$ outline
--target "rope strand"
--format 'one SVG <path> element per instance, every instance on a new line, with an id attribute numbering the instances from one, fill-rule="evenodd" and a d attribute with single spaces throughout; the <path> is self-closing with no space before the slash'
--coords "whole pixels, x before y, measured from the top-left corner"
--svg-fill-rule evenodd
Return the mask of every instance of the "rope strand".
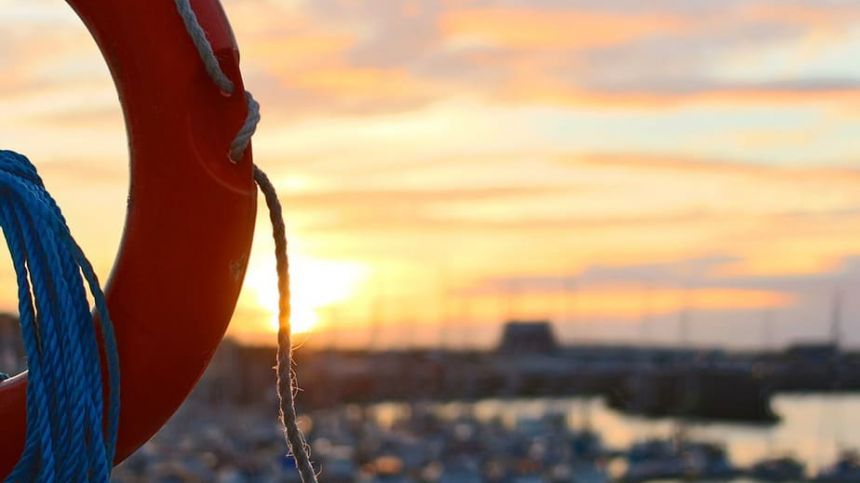
<path id="1" fill-rule="evenodd" d="M 296 461 L 298 470 L 304 483 L 316 482 L 317 478 L 310 459 L 307 445 L 304 437 L 297 424 L 297 417 L 294 401 L 294 397 L 296 385 L 295 376 L 292 370 L 292 349 L 290 315 L 291 317 L 289 266 L 287 254 L 287 245 L 282 207 L 274 186 L 264 172 L 255 166 L 254 171 L 254 179 L 264 196 L 269 212 L 275 246 L 275 250 L 279 297 L 279 317 L 277 371 L 277 389 L 279 400 L 279 413 L 289 447 Z"/>
<path id="2" fill-rule="evenodd" d="M 237 133 L 230 147 L 229 159 L 235 164 L 242 159 L 249 145 L 259 123 L 261 118 L 260 111 L 260 105 L 253 97 L 251 93 L 246 91 L 245 94 L 248 112 L 244 124 Z"/>
<path id="3" fill-rule="evenodd" d="M 273 231 L 278 279 L 279 301 L 279 321 L 277 367 L 277 389 L 279 400 L 279 414 L 288 447 L 296 461 L 298 471 L 303 483 L 317 483 L 317 477 L 310 459 L 309 450 L 304 437 L 297 424 L 297 416 L 294 402 L 296 383 L 292 368 L 293 362 L 290 319 L 290 303 L 289 270 L 285 228 L 282 207 L 274 187 L 264 172 L 254 165 L 254 179 L 265 198 Z M 207 37 L 194 12 L 189 0 L 175 0 L 178 12 L 200 56 L 206 71 L 211 79 L 222 91 L 233 94 L 234 84 L 223 71 Z M 235 164 L 243 158 L 261 118 L 259 105 L 250 92 L 246 91 L 247 113 L 245 121 L 231 143 L 229 157 Z"/>
<path id="4" fill-rule="evenodd" d="M 190 37 L 198 52 L 201 59 L 204 63 L 205 70 L 214 83 L 218 86 L 221 91 L 229 95 L 233 95 L 235 88 L 234 84 L 222 70 L 204 30 L 200 24 L 189 0 L 175 0 L 176 6 Z"/>

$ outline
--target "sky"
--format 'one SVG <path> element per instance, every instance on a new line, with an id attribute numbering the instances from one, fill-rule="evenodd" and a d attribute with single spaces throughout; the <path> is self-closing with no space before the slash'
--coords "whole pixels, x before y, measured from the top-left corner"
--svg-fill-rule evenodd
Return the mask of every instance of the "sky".
<path id="1" fill-rule="evenodd" d="M 860 2 L 829 0 L 225 0 L 241 50 L 246 85 L 263 104 L 263 120 L 255 139 L 255 159 L 272 177 L 286 206 L 293 268 L 294 324 L 307 345 L 386 348 L 408 346 L 489 347 L 496 343 L 504 319 L 551 319 L 562 342 L 687 344 L 750 348 L 829 338 L 835 312 L 841 313 L 841 343 L 860 346 L 860 73 Z M 103 279 L 108 275 L 119 244 L 128 185 L 126 136 L 115 90 L 96 46 L 69 7 L 59 0 L 0 0 L 0 147 L 25 153 L 35 162 Z M 261 212 L 250 267 L 229 333 L 251 343 L 274 343 L 276 292 L 267 223 Z M 15 286 L 10 263 L 0 268 L 0 309 L 15 310 Z"/>

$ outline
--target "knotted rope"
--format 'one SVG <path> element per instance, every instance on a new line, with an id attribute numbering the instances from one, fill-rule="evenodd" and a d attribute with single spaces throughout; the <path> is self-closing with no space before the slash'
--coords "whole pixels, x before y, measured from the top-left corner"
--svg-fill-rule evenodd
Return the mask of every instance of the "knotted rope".
<path id="1" fill-rule="evenodd" d="M 17 277 L 20 321 L 29 370 L 26 396 L 27 426 L 23 454 L 6 481 L 99 481 L 108 481 L 115 451 L 119 411 L 119 361 L 115 339 L 104 296 L 91 265 L 73 238 L 60 210 L 45 188 L 35 168 L 26 157 L 10 151 L 0 151 L 0 220 Z M 88 285 L 99 314 L 97 325 L 91 312 L 83 283 Z M 103 376 L 108 379 L 107 421 L 104 421 Z M 104 349 L 106 374 L 102 374 L 100 345 Z"/>
<path id="2" fill-rule="evenodd" d="M 265 198 L 272 224 L 278 277 L 279 301 L 279 321 L 277 367 L 277 387 L 280 417 L 289 449 L 296 461 L 299 473 L 304 483 L 317 483 L 317 477 L 309 456 L 309 451 L 304 437 L 297 424 L 297 416 L 294 403 L 296 387 L 295 375 L 292 369 L 292 344 L 291 339 L 289 270 L 284 220 L 281 205 L 274 187 L 264 172 L 254 165 L 254 178 Z M 199 54 L 205 69 L 212 80 L 225 94 L 235 95 L 235 85 L 223 71 L 207 37 L 191 5 L 189 0 L 175 0 L 177 10 Z M 248 106 L 246 120 L 231 144 L 229 156 L 234 163 L 242 159 L 260 120 L 259 105 L 247 90 L 244 94 Z"/>

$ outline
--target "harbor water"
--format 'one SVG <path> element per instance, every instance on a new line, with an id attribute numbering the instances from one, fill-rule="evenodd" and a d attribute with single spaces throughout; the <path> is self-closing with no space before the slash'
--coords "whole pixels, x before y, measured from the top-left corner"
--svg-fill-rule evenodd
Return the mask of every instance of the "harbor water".
<path id="1" fill-rule="evenodd" d="M 561 398 L 486 400 L 475 402 L 457 402 L 434 404 L 431 409 L 444 419 L 474 418 L 483 421 L 500 419 L 511 428 L 554 414 L 563 414 L 568 427 L 573 430 L 589 428 L 600 436 L 606 447 L 622 450 L 639 441 L 656 438 L 668 439 L 682 431 L 686 438 L 724 445 L 732 462 L 745 468 L 763 459 L 784 456 L 791 456 L 806 464 L 807 471 L 814 474 L 837 459 L 841 451 L 860 448 L 860 432 L 853 429 L 860 426 L 860 394 L 825 394 L 805 395 L 776 395 L 773 405 L 780 418 L 775 424 L 765 425 L 733 424 L 710 422 L 682 422 L 671 419 L 650 419 L 624 414 L 607 407 L 602 398 Z M 379 426 L 388 427 L 400 418 L 408 416 L 412 406 L 405 403 L 382 403 L 374 406 L 374 413 Z M 610 473 L 620 474 L 624 467 L 610 468 Z"/>

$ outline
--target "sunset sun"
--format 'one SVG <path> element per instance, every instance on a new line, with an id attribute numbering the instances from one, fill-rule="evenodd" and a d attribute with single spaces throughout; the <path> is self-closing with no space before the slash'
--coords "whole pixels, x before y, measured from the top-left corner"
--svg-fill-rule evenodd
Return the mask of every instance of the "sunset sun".
<path id="1" fill-rule="evenodd" d="M 291 320 L 293 333 L 306 333 L 314 331 L 322 323 L 319 312 L 328 306 L 346 301 L 355 296 L 361 283 L 366 277 L 366 270 L 360 264 L 316 259 L 298 254 L 292 257 L 290 270 L 292 280 L 291 293 L 292 313 Z M 251 263 L 248 271 L 246 283 L 254 301 L 266 319 L 258 325 L 273 333 L 278 331 L 278 293 L 276 284 L 272 282 L 273 276 L 271 263 Z"/>

